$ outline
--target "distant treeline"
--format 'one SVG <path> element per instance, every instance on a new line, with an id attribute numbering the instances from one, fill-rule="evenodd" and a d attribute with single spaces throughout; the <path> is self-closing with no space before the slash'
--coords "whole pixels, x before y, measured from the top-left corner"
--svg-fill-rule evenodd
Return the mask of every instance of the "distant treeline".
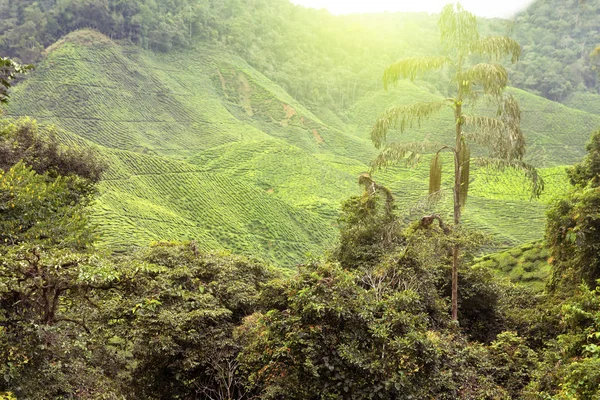
<path id="1" fill-rule="evenodd" d="M 201 43 L 225 47 L 239 55 L 293 96 L 309 105 L 328 108 L 340 115 L 364 93 L 382 87 L 379 78 L 386 65 L 398 58 L 409 55 L 435 53 L 437 34 L 436 17 L 425 14 L 389 14 L 335 17 L 323 10 L 316 10 L 295 6 L 284 0 L 1 0 L 0 5 L 0 55 L 29 63 L 36 63 L 42 58 L 44 49 L 69 32 L 83 28 L 93 28 L 113 39 L 126 40 L 153 51 L 165 52 L 195 46 Z M 599 24 L 596 17 L 600 11 L 600 0 L 539 0 L 512 21 L 489 20 L 483 24 L 484 31 L 512 35 L 523 47 L 523 57 L 510 73 L 512 85 L 556 101 L 563 101 L 576 92 L 598 92 L 598 79 L 589 53 L 600 44 Z M 436 85 L 437 90 L 444 92 L 444 85 Z"/>
<path id="2" fill-rule="evenodd" d="M 335 17 L 325 11 L 302 8 L 282 0 L 4 0 L 0 4 L 0 54 L 28 63 L 36 63 L 42 58 L 44 49 L 69 32 L 83 28 L 93 28 L 113 39 L 126 40 L 154 51 L 166 52 L 203 43 L 226 47 L 239 55 L 298 99 L 315 106 L 326 106 L 335 111 L 346 110 L 361 94 L 380 87 L 379 78 L 384 67 L 399 57 L 436 52 L 437 29 L 434 16 L 423 14 L 393 14 Z M 576 91 L 597 91 L 597 78 L 588 54 L 600 43 L 600 35 L 596 16 L 600 10 L 600 1 L 577 1 L 539 0 L 527 11 L 519 15 L 513 23 L 493 19 L 484 24 L 484 31 L 513 35 L 524 47 L 523 57 L 511 74 L 512 84 L 560 102 Z"/>

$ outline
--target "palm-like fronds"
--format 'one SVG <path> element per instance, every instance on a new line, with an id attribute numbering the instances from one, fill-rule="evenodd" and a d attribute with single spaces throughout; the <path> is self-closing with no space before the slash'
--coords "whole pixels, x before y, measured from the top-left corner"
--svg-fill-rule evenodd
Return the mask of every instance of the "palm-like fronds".
<path id="1" fill-rule="evenodd" d="M 508 83 L 508 74 L 505 68 L 501 64 L 480 63 L 466 70 L 458 76 L 459 81 L 468 94 L 473 94 L 473 85 L 481 86 L 484 94 L 496 97 L 500 97 Z"/>
<path id="2" fill-rule="evenodd" d="M 378 119 L 371 131 L 371 139 L 376 148 L 380 148 L 386 140 L 388 131 L 393 128 L 399 128 L 402 133 L 407 129 L 411 128 L 416 125 L 419 126 L 423 120 L 440 111 L 447 103 L 446 101 L 437 102 L 417 103 L 409 105 L 405 105 L 392 108 L 383 113 Z"/>
<path id="3" fill-rule="evenodd" d="M 451 63 L 450 59 L 446 57 L 440 57 L 433 56 L 429 57 L 412 57 L 403 59 L 392 64 L 384 71 L 383 80 L 384 87 L 387 90 L 390 85 L 395 83 L 400 79 L 408 79 L 413 80 L 426 72 L 433 70 L 438 70 Z"/>
<path id="4" fill-rule="evenodd" d="M 513 63 L 517 62 L 521 54 L 521 47 L 515 40 L 505 36 L 493 36 L 474 41 L 470 44 L 469 49 L 472 54 L 476 54 L 484 56 L 488 56 L 495 60 L 498 60 L 506 56 L 510 56 L 512 64 Z"/>
<path id="5" fill-rule="evenodd" d="M 464 134 L 479 144 L 485 144 L 486 140 L 488 140 L 490 136 L 501 132 L 506 129 L 505 125 L 500 119 L 484 116 L 476 116 L 464 115 L 465 126 L 475 129 L 477 133 L 473 136 L 468 133 Z"/>
<path id="6" fill-rule="evenodd" d="M 422 154 L 428 152 L 435 152 L 444 147 L 446 147 L 437 143 L 427 142 L 408 142 L 406 143 L 391 143 L 384 148 L 371 164 L 371 169 L 375 170 L 384 168 L 388 166 L 402 164 L 412 166 L 416 165 L 420 160 Z"/>
<path id="7" fill-rule="evenodd" d="M 489 158 L 482 157 L 475 159 L 475 160 L 479 166 L 491 168 L 501 171 L 510 168 L 523 172 L 526 178 L 530 181 L 531 197 L 536 198 L 540 196 L 544 188 L 544 182 L 542 177 L 538 173 L 536 168 L 526 162 L 519 160 L 510 160 L 495 158 Z"/>
<path id="8" fill-rule="evenodd" d="M 479 39 L 476 16 L 473 14 L 464 10 L 460 4 L 448 4 L 443 9 L 438 24 L 440 30 L 442 43 L 449 49 L 457 49 L 460 53 L 462 49 L 467 49 L 469 44 Z"/>
<path id="9" fill-rule="evenodd" d="M 475 116 L 465 115 L 464 118 L 466 131 L 464 133 L 464 137 L 475 143 L 488 148 L 493 153 L 495 148 L 501 143 L 505 143 L 507 127 L 501 119 L 484 116 Z"/>
<path id="10" fill-rule="evenodd" d="M 503 122 L 506 127 L 506 134 L 507 141 L 504 147 L 505 151 L 497 152 L 496 157 L 521 160 L 524 156 L 526 147 L 525 138 L 520 126 L 521 118 L 521 110 L 517 100 L 510 94 L 504 96 L 498 107 L 498 116 Z"/>

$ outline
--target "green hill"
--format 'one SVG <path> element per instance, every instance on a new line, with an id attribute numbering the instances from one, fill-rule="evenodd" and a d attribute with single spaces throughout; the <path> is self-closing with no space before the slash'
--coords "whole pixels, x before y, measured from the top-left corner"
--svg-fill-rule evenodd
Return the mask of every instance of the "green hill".
<path id="1" fill-rule="evenodd" d="M 319 255 L 334 243 L 336 236 L 335 222 L 342 200 L 361 192 L 356 183 L 357 175 L 367 170 L 376 153 L 368 137 L 370 126 L 380 112 L 392 104 L 431 100 L 442 97 L 435 85 L 424 82 L 403 83 L 388 93 L 376 86 L 342 109 L 305 105 L 239 57 L 218 46 L 206 45 L 190 50 L 156 53 L 113 41 L 99 33 L 86 30 L 71 33 L 52 46 L 34 72 L 15 88 L 7 116 L 29 115 L 44 123 L 55 124 L 65 132 L 65 139 L 96 147 L 111 167 L 100 187 L 96 219 L 107 245 L 119 249 L 156 240 L 197 240 L 203 248 L 224 249 L 238 253 L 261 256 L 281 266 L 304 261 L 307 254 Z M 530 201 L 522 179 L 514 174 L 474 170 L 471 194 L 464 221 L 491 234 L 499 246 L 511 246 L 541 238 L 548 196 L 565 191 L 566 181 L 561 167 L 581 157 L 589 130 L 600 125 L 600 117 L 515 90 L 524 108 L 524 126 L 532 160 L 549 169 L 542 170 L 549 188 L 541 200 Z M 416 217 L 433 209 L 423 201 L 427 192 L 427 161 L 415 169 L 399 168 L 375 173 L 375 179 L 391 187 L 403 213 Z M 408 135 L 406 140 L 441 139 L 452 134 L 445 113 Z M 436 207 L 436 211 L 449 211 L 448 195 Z"/>
<path id="2" fill-rule="evenodd" d="M 548 249 L 543 242 L 530 243 L 501 252 L 493 254 L 487 255 L 475 261 L 474 267 L 476 268 L 480 266 L 493 269 L 500 275 L 507 277 L 513 282 L 523 284 L 540 291 L 544 289 L 547 280 L 551 272 L 550 258 Z"/>

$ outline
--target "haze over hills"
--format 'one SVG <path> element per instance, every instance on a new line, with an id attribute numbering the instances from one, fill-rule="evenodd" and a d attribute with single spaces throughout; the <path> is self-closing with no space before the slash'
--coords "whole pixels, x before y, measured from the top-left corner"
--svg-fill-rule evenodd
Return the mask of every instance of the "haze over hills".
<path id="1" fill-rule="evenodd" d="M 432 75 L 413 83 L 405 82 L 387 93 L 378 84 L 383 68 L 397 57 L 438 52 L 435 16 L 406 14 L 334 17 L 322 12 L 300 9 L 282 1 L 273 5 L 290 18 L 287 29 L 264 4 L 240 5 L 228 21 L 236 21 L 240 30 L 263 40 L 245 44 L 235 25 L 229 26 L 227 40 L 207 40 L 198 31 L 198 40 L 162 53 L 156 41 L 138 44 L 115 40 L 93 30 L 75 30 L 47 48 L 35 71 L 15 88 L 7 114 L 11 116 L 30 116 L 43 123 L 58 125 L 63 141 L 96 147 L 110 167 L 100 187 L 96 218 L 107 244 L 117 249 L 156 240 L 196 240 L 203 250 L 224 249 L 243 254 L 261 256 L 286 267 L 304 260 L 309 253 L 317 257 L 337 239 L 335 223 L 341 201 L 361 192 L 356 183 L 358 174 L 367 171 L 376 151 L 369 139 L 369 130 L 378 115 L 391 105 L 444 98 L 442 80 Z M 514 245 L 541 238 L 546 201 L 566 188 L 562 166 L 581 159 L 590 132 L 600 126 L 600 116 L 585 98 L 595 99 L 597 94 L 578 92 L 569 96 L 564 105 L 522 90 L 512 89 L 523 109 L 523 127 L 528 143 L 528 160 L 541 167 L 548 186 L 541 200 L 531 201 L 517 174 L 473 174 L 472 191 L 464 221 L 495 236 L 498 246 Z M 391 187 L 403 211 L 418 215 L 431 209 L 421 203 L 427 192 L 427 162 L 414 169 L 400 168 L 375 173 L 375 179 Z M 452 135 L 451 115 L 444 114 L 410 133 L 411 140 L 438 140 Z M 503 21 L 482 21 L 486 32 L 504 29 Z M 259 29 L 261 25 L 279 28 L 279 38 Z M 437 209 L 448 209 L 448 198 Z M 311 60 L 319 51 L 327 56 Z"/>

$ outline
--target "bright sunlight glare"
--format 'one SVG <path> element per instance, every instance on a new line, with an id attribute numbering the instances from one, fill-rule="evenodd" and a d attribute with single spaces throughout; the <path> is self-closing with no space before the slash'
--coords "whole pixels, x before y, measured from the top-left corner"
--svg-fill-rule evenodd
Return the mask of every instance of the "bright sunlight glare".
<path id="1" fill-rule="evenodd" d="M 407 12 L 418 12 L 439 13 L 442 7 L 452 1 L 446 0 L 421 0 L 417 1 L 413 0 L 291 0 L 292 3 L 308 7 L 320 9 L 324 8 L 335 14 L 368 13 L 383 12 L 387 11 L 392 12 L 400 11 Z M 532 0 L 505 0 L 501 1 L 491 0 L 464 0 L 460 3 L 468 10 L 479 16 L 486 17 L 491 17 L 508 18 L 513 17 L 516 13 L 525 9 L 534 1 Z"/>

